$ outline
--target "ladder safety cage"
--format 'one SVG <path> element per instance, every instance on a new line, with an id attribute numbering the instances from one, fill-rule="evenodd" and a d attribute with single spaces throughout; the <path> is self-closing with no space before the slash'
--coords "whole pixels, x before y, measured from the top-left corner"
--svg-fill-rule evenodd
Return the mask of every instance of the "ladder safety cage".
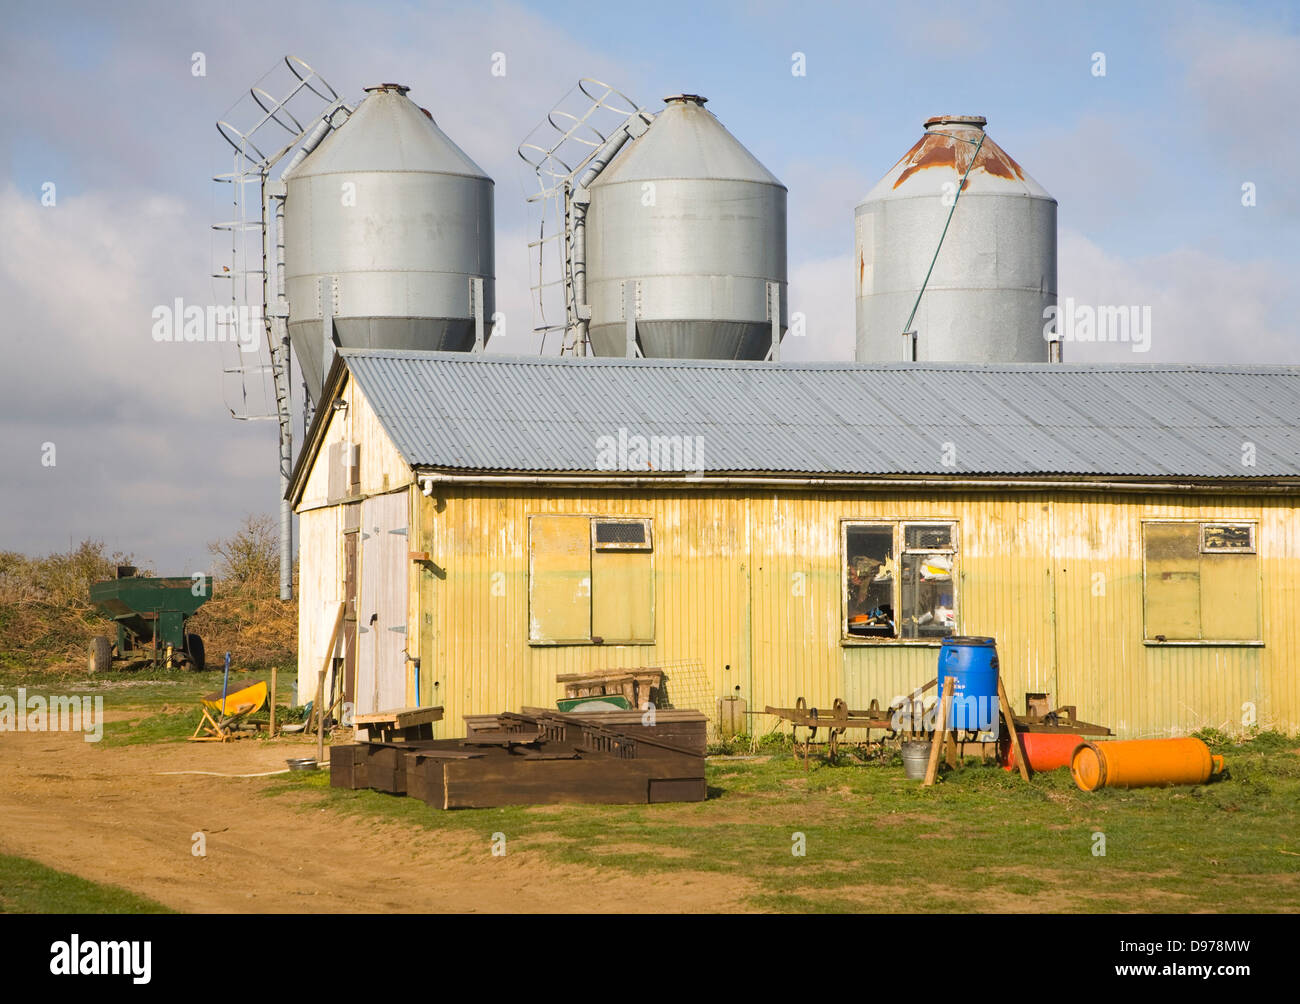
<path id="1" fill-rule="evenodd" d="M 231 218 L 214 223 L 213 230 L 230 235 L 227 261 L 215 270 L 214 289 L 219 305 L 226 309 L 213 311 L 216 330 L 210 333 L 234 361 L 222 368 L 223 398 L 233 418 L 242 421 L 276 419 L 279 429 L 280 522 L 279 535 L 279 592 L 282 600 L 292 599 L 292 512 L 287 496 L 292 464 L 292 404 L 285 267 L 284 218 L 287 174 L 312 152 L 331 130 L 340 127 L 352 110 L 313 68 L 294 55 L 287 55 L 251 87 L 216 123 L 218 132 L 234 152 L 232 171 L 213 178 L 220 185 L 230 185 Z M 260 327 L 257 352 L 250 351 L 247 336 L 256 323 Z M 229 389 L 233 377 L 238 377 L 238 408 L 231 407 Z M 270 172 L 297 147 L 297 152 L 274 181 Z M 260 400 L 250 401 L 250 384 L 261 392 Z M 238 128 L 232 121 L 252 123 Z"/>
<path id="2" fill-rule="evenodd" d="M 628 141 L 644 133 L 654 116 L 621 91 L 596 79 L 581 78 L 517 147 L 520 158 L 532 169 L 536 190 L 525 199 L 534 209 L 529 227 L 538 235 L 528 243 L 531 299 L 535 332 L 541 336 L 539 352 L 544 353 L 548 334 L 562 332 L 560 354 L 588 355 L 590 309 L 586 301 L 585 225 L 588 199 L 587 188 Z"/>

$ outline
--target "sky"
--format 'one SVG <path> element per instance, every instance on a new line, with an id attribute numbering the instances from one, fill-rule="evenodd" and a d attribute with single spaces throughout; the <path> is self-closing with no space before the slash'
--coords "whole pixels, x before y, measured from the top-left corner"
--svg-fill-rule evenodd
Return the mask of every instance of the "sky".
<path id="1" fill-rule="evenodd" d="M 1300 3 L 830 3 L 484 4 L 303 2 L 9 3 L 0 40 L 0 86 L 9 97 L 0 113 L 0 339 L 11 361 L 0 369 L 0 469 L 5 472 L 0 548 L 41 555 L 96 538 L 166 575 L 209 569 L 208 544 L 278 505 L 275 423 L 235 421 L 229 346 L 154 341 L 154 309 L 160 305 L 217 303 L 222 245 L 211 225 L 228 214 L 213 176 L 231 168 L 216 120 L 248 109 L 247 91 L 288 53 L 306 60 L 352 104 L 371 83 L 397 81 L 495 181 L 497 304 L 508 324 L 491 351 L 536 354 L 527 287 L 528 173 L 515 148 L 580 77 L 598 77 L 654 110 L 664 95 L 692 92 L 789 188 L 789 308 L 807 317 L 807 337 L 786 342 L 784 359 L 853 358 L 853 207 L 920 136 L 924 118 L 943 113 L 984 115 L 990 135 L 1059 201 L 1059 295 L 1084 303 L 1151 306 L 1151 350 L 1136 357 L 1128 345 L 1071 346 L 1071 362 L 1300 364 L 1300 189 L 1295 182 L 1300 143 L 1291 112 L 1300 89 Z"/>

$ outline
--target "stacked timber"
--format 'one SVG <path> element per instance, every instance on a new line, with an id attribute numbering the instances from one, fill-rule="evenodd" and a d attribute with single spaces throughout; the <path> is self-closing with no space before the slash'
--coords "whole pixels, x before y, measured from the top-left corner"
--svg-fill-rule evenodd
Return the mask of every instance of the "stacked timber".
<path id="1" fill-rule="evenodd" d="M 335 747 L 331 750 L 331 785 L 341 788 L 366 788 L 418 798 L 438 809 L 571 803 L 626 804 L 705 800 L 705 717 L 698 712 L 660 711 L 648 725 L 640 712 L 604 712 L 576 715 L 529 708 L 525 713 L 467 717 L 467 735 L 464 739 L 369 742 Z"/>

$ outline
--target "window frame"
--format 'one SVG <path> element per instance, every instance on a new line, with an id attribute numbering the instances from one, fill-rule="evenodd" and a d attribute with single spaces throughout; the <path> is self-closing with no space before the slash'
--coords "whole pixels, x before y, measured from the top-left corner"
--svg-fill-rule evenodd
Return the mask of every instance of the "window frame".
<path id="1" fill-rule="evenodd" d="M 1196 520 L 1199 524 L 1198 539 L 1198 550 L 1200 554 L 1231 555 L 1258 554 L 1257 534 L 1257 524 L 1251 521 L 1239 520 L 1216 520 L 1206 521 Z M 1250 531 L 1250 539 L 1249 546 L 1245 548 L 1209 548 L 1206 544 L 1206 533 L 1207 529 L 1214 526 L 1245 528 Z"/>
<path id="2" fill-rule="evenodd" d="M 953 637 L 962 634 L 961 559 L 961 522 L 955 517 L 880 516 L 882 517 L 841 517 L 839 559 L 841 578 L 841 596 L 840 641 L 842 646 L 906 646 L 930 648 L 940 648 L 945 637 Z M 893 595 L 896 623 L 900 630 L 903 588 L 902 571 L 904 554 L 952 554 L 953 629 L 951 635 L 922 638 L 896 637 L 865 637 L 848 631 L 849 590 L 848 535 L 855 528 L 889 526 L 892 532 L 892 553 L 898 569 L 893 586 Z M 947 526 L 950 533 L 951 549 L 919 548 L 904 548 L 907 526 Z"/>
<path id="3" fill-rule="evenodd" d="M 590 520 L 591 548 L 592 552 L 603 551 L 634 551 L 654 553 L 652 521 L 650 517 L 606 517 L 592 516 Z M 643 543 L 623 543 L 597 542 L 597 528 L 599 524 L 612 524 L 640 524 L 645 529 L 645 539 Z"/>
<path id="4" fill-rule="evenodd" d="M 528 646 L 534 648 L 629 646 L 642 647 L 658 645 L 657 598 L 656 580 L 657 564 L 653 532 L 653 517 L 605 516 L 588 512 L 533 512 L 527 514 L 527 554 L 526 565 L 528 605 L 528 622 L 525 629 L 525 641 Z M 533 519 L 552 517 L 566 517 L 588 519 L 588 570 L 586 599 L 588 606 L 588 634 L 587 638 L 555 639 L 535 638 L 532 633 L 533 573 Z M 635 640 L 594 639 L 595 557 L 598 551 L 646 553 L 649 562 L 651 638 Z M 641 523 L 646 527 L 646 544 L 596 544 L 596 524 L 608 522 Z"/>
<path id="5" fill-rule="evenodd" d="M 1142 593 L 1141 597 L 1142 641 L 1144 646 L 1158 648 L 1181 647 L 1216 647 L 1261 648 L 1265 646 L 1265 615 L 1263 585 L 1263 570 L 1259 555 L 1258 540 L 1259 520 L 1254 518 L 1242 519 L 1166 518 L 1141 518 L 1139 546 L 1142 569 Z M 1210 638 L 1161 640 L 1150 635 L 1147 616 L 1148 572 L 1147 525 L 1171 525 L 1197 525 L 1197 554 L 1199 559 L 1208 554 L 1216 557 L 1229 556 L 1254 557 L 1257 637 L 1252 639 L 1220 639 Z M 1214 525 L 1251 526 L 1251 548 L 1247 550 L 1204 550 L 1205 527 Z M 1200 595 L 1198 590 L 1197 618 L 1201 622 Z"/>

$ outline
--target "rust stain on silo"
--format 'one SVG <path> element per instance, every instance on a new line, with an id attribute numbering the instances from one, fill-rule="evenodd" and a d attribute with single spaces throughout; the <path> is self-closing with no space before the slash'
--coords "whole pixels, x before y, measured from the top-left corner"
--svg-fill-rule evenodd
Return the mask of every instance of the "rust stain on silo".
<path id="1" fill-rule="evenodd" d="M 905 166 L 892 187 L 896 189 L 915 173 L 923 169 L 935 167 L 947 167 L 964 176 L 970 166 L 977 139 L 970 140 L 939 132 L 927 132 L 900 160 Z M 1022 168 L 990 138 L 986 136 L 973 166 L 990 174 L 1010 180 L 1024 180 L 1025 176 Z M 979 130 L 962 130 L 976 135 Z"/>

